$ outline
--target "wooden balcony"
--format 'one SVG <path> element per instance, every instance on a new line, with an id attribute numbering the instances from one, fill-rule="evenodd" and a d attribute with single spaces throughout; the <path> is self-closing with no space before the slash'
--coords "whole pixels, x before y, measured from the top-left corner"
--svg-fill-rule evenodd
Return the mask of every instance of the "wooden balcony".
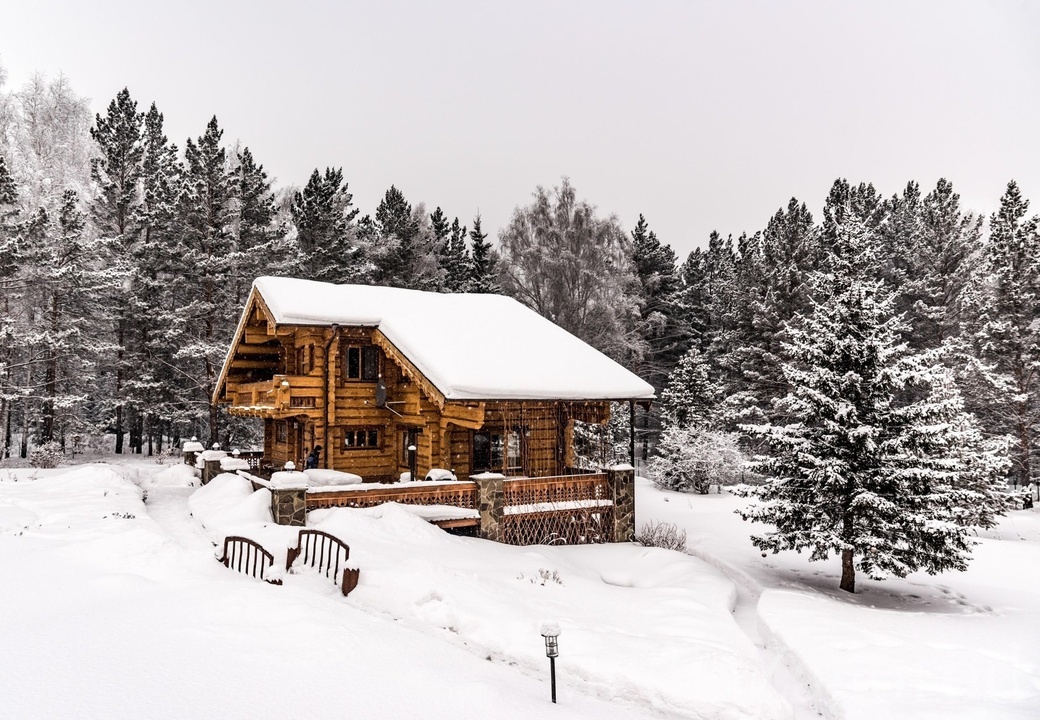
<path id="1" fill-rule="evenodd" d="M 226 395 L 230 403 L 228 414 L 245 417 L 255 417 L 276 419 L 290 417 L 320 408 L 322 404 L 323 378 L 317 375 L 287 375 L 279 374 L 268 380 L 237 384 L 228 382 Z"/>

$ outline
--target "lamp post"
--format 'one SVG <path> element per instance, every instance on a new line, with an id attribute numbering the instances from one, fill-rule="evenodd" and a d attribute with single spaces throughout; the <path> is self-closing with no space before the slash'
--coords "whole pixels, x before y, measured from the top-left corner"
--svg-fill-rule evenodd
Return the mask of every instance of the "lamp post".
<path id="1" fill-rule="evenodd" d="M 409 480 L 413 482 L 416 480 L 417 464 L 417 456 L 416 454 L 417 448 L 415 444 L 409 444 L 407 448 L 409 453 L 409 470 L 410 476 Z"/>
<path id="2" fill-rule="evenodd" d="M 560 634 L 559 624 L 553 621 L 543 623 L 541 630 L 541 634 L 544 638 L 546 650 L 546 655 L 550 660 L 551 690 L 552 698 L 552 702 L 556 704 L 556 686 L 555 659 L 559 656 L 557 639 Z"/>

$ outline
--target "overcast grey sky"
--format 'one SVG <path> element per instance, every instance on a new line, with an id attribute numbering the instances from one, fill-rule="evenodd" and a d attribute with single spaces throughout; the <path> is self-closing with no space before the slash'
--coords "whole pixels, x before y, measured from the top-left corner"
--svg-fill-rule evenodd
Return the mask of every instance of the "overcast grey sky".
<path id="1" fill-rule="evenodd" d="M 988 214 L 995 208 L 1008 180 L 1015 178 L 1040 213 L 1040 3 L 941 0 L 923 2 L 723 2 L 663 0 L 656 2 L 297 2 L 190 0 L 157 4 L 143 0 L 9 1 L 0 16 L 0 62 L 9 73 L 8 89 L 19 87 L 32 73 L 64 74 L 99 113 L 124 85 L 144 110 L 153 99 L 166 116 L 168 135 L 179 144 L 200 134 L 215 113 L 229 141 L 240 139 L 280 184 L 303 184 L 314 167 L 342 166 L 361 213 L 372 212 L 386 188 L 395 183 L 412 203 L 422 201 L 468 223 L 479 208 L 493 237 L 538 185 L 553 185 L 568 175 L 581 196 L 632 228 L 640 212 L 682 258 L 715 228 L 724 234 L 758 230 L 793 195 L 806 202 L 816 216 L 835 177 L 871 181 L 887 196 L 915 178 L 927 192 L 941 176 L 950 178 L 968 206 Z"/>

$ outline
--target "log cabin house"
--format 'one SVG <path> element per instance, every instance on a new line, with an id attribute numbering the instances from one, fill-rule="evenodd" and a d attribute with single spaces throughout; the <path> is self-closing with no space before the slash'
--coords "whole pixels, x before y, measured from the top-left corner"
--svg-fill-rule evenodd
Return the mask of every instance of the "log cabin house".
<path id="1" fill-rule="evenodd" d="M 650 402 L 654 389 L 622 366 L 511 298 L 497 295 L 443 294 L 395 288 L 331 284 L 299 279 L 260 277 L 252 287 L 216 386 L 214 401 L 227 404 L 231 415 L 259 418 L 264 422 L 264 460 L 275 468 L 291 460 L 301 468 L 310 449 L 322 446 L 319 467 L 354 473 L 368 482 L 394 482 L 414 464 L 419 480 L 434 468 L 452 470 L 461 481 L 484 471 L 532 478 L 562 475 L 574 471 L 574 422 L 603 423 L 609 419 L 611 401 Z"/>

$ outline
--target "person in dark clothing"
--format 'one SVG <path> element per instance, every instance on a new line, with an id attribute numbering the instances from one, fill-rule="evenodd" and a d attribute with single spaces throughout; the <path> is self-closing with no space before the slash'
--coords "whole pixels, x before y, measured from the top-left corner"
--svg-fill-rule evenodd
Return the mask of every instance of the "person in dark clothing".
<path id="1" fill-rule="evenodd" d="M 317 469 L 321 455 L 322 445 L 316 445 L 306 459 L 306 469 Z"/>

